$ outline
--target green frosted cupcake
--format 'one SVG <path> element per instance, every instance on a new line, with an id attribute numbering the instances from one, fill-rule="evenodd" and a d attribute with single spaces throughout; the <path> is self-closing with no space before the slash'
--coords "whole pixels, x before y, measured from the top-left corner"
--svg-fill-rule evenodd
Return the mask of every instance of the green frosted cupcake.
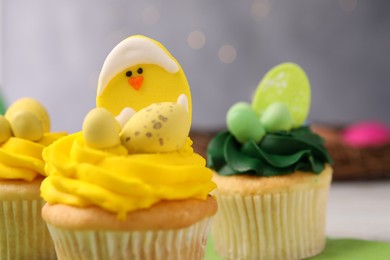
<path id="1" fill-rule="evenodd" d="M 217 199 L 219 209 L 213 225 L 212 233 L 216 252 L 223 257 L 229 259 L 301 259 L 319 254 L 325 247 L 325 224 L 328 193 L 332 175 L 331 160 L 320 137 L 312 132 L 309 127 L 303 125 L 309 111 L 310 99 L 310 87 L 307 77 L 301 68 L 291 63 L 285 63 L 277 66 L 268 72 L 260 83 L 252 103 L 236 103 L 227 113 L 227 130 L 216 135 L 209 144 L 207 151 L 208 166 L 214 170 L 213 180 L 217 185 L 217 189 L 214 193 Z"/>

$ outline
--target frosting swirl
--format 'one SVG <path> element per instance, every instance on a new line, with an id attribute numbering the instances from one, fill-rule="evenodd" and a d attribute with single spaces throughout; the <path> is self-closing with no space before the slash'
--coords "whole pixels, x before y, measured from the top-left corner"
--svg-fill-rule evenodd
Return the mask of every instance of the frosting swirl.
<path id="1" fill-rule="evenodd" d="M 42 156 L 42 152 L 45 147 L 49 145 L 62 136 L 66 135 L 66 133 L 59 132 L 57 133 L 45 133 L 41 139 L 35 142 L 15 137 L 11 137 L 0 146 L 0 179 L 11 180 L 19 180 L 32 181 L 39 176 L 45 176 L 44 163 Z"/>
<path id="2" fill-rule="evenodd" d="M 44 150 L 43 157 L 46 162 L 46 171 L 49 175 L 43 182 L 41 188 L 41 196 L 48 202 L 53 204 L 60 203 L 80 207 L 97 206 L 111 212 L 117 213 L 119 218 L 125 218 L 127 212 L 150 207 L 161 200 L 176 200 L 194 198 L 205 200 L 209 193 L 217 186 L 212 181 L 212 171 L 205 167 L 206 162 L 201 156 L 193 152 L 191 139 L 187 138 L 186 146 L 178 151 L 166 153 L 144 154 L 128 154 L 126 148 L 120 145 L 110 149 L 104 150 L 94 149 L 87 146 L 81 132 L 60 139 Z"/>
<path id="3" fill-rule="evenodd" d="M 323 170 L 326 163 L 332 163 L 332 160 L 324 146 L 322 138 L 312 132 L 309 127 L 300 127 L 287 132 L 283 132 L 267 133 L 263 139 L 259 143 L 249 140 L 243 144 L 239 143 L 230 132 L 226 131 L 220 133 L 212 139 L 207 148 L 208 166 L 213 169 L 220 175 L 225 175 L 246 174 L 258 176 L 271 176 L 287 174 L 298 170 L 312 172 L 318 174 Z"/>

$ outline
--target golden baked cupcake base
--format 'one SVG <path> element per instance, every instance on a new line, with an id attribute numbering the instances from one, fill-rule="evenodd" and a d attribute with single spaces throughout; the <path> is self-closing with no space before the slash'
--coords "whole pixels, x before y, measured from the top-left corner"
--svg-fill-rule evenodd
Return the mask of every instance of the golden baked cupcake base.
<path id="1" fill-rule="evenodd" d="M 55 250 L 45 223 L 41 217 L 41 209 L 45 202 L 40 197 L 39 188 L 43 178 L 37 178 L 31 182 L 27 182 L 22 180 L 0 180 L 0 236 L 0 259 L 35 259 L 39 260 L 52 259 L 56 259 Z"/>
<path id="2" fill-rule="evenodd" d="M 293 174 L 272 177 L 230 176 L 229 177 L 214 175 L 214 180 L 220 188 L 215 193 L 218 203 L 219 209 L 212 228 L 212 232 L 215 248 L 218 254 L 227 259 L 303 259 L 320 253 L 325 245 L 325 238 L 326 210 L 329 187 L 332 175 L 332 169 L 327 165 L 323 172 L 318 175 L 310 173 L 297 172 Z"/>
<path id="3" fill-rule="evenodd" d="M 82 209 L 65 205 L 45 205 L 42 211 L 42 215 L 48 225 L 59 259 L 70 259 L 74 260 L 81 259 L 179 259 L 203 259 L 208 235 L 213 216 L 217 210 L 217 205 L 215 199 L 209 196 L 205 201 L 194 199 L 178 201 L 162 201 L 148 209 L 128 213 L 126 220 L 118 220 L 116 215 L 96 207 Z"/>

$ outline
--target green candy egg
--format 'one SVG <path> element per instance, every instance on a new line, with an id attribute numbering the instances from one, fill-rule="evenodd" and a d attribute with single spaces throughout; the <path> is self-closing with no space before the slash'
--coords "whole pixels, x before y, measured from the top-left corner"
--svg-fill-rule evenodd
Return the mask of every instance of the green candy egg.
<path id="1" fill-rule="evenodd" d="M 283 103 L 279 102 L 275 102 L 268 106 L 261 116 L 260 120 L 261 124 L 262 124 L 267 132 L 286 131 L 287 131 L 291 130 L 293 123 L 293 121 L 290 114 L 287 106 Z"/>
<path id="2" fill-rule="evenodd" d="M 276 66 L 269 71 L 268 71 L 259 84 L 253 99 L 252 106 L 257 113 L 262 114 L 273 102 L 280 102 L 286 105 L 293 120 L 293 128 L 300 127 L 305 121 L 309 112 L 310 102 L 310 86 L 309 81 L 304 71 L 297 65 L 293 63 L 283 63 Z"/>
<path id="3" fill-rule="evenodd" d="M 259 121 L 257 113 L 254 111 L 250 104 L 241 102 L 232 106 L 228 111 L 226 120 L 227 122 L 227 128 L 240 143 L 244 143 L 251 139 L 258 143 L 263 138 L 265 134 L 265 130 Z"/>

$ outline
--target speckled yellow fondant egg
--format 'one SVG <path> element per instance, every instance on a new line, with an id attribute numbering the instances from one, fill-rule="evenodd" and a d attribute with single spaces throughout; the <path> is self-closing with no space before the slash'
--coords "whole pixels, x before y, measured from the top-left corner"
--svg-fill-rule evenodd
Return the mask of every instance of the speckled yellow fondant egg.
<path id="1" fill-rule="evenodd" d="M 172 102 L 162 102 L 153 104 L 137 112 L 126 124 L 123 128 L 121 134 L 121 140 L 123 145 L 127 148 L 130 153 L 141 153 L 164 152 L 169 152 L 177 150 L 183 147 L 188 136 L 190 128 L 190 118 L 185 108 L 180 104 Z"/>

